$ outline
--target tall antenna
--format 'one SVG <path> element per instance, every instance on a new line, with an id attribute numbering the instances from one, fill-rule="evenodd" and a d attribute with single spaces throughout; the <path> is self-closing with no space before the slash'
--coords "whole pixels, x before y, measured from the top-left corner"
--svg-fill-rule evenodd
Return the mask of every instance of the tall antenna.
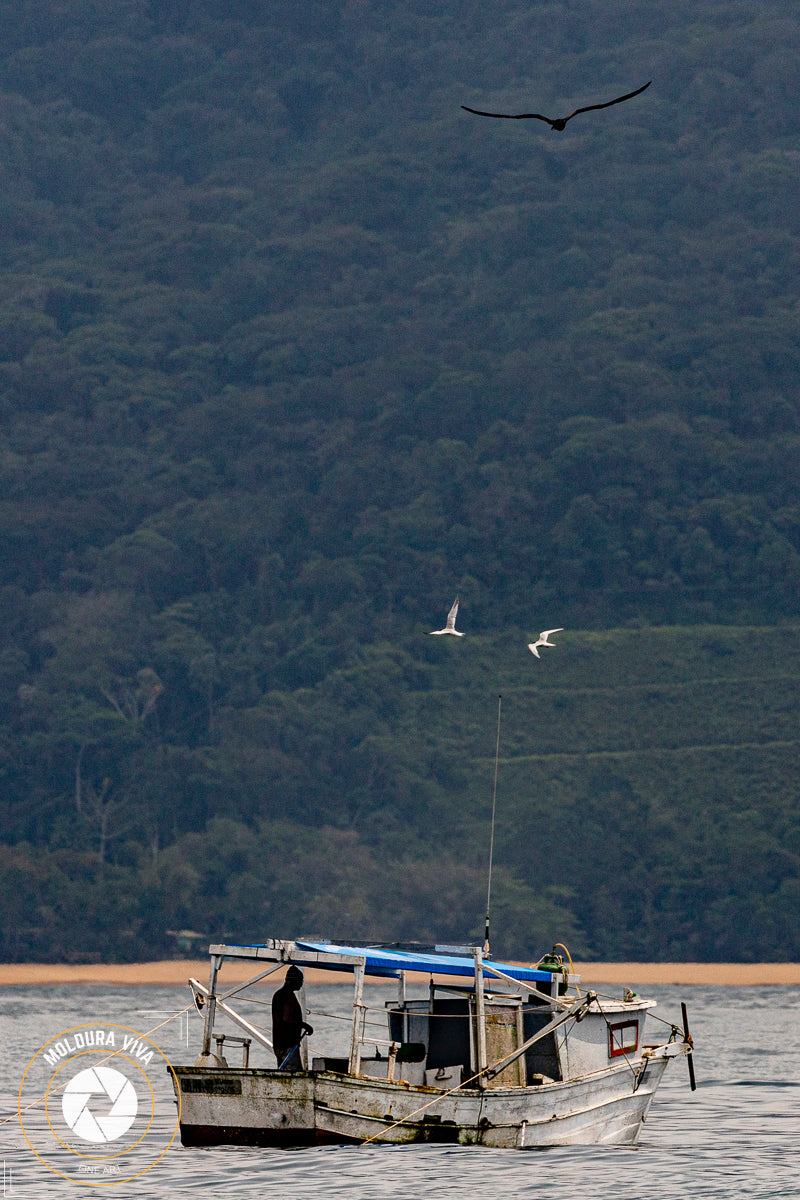
<path id="1" fill-rule="evenodd" d="M 489 859 L 487 897 L 483 953 L 487 955 L 490 951 L 489 935 L 491 892 L 493 861 L 493 855 L 497 786 L 501 714 L 502 694 L 498 695 L 497 726 L 492 808 Z"/>

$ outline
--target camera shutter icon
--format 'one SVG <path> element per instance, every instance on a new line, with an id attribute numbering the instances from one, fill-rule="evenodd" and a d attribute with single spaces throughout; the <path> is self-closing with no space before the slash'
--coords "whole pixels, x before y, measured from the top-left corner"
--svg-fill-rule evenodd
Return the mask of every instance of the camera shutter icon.
<path id="1" fill-rule="evenodd" d="M 109 1143 L 124 1135 L 134 1122 L 139 1107 L 136 1092 L 130 1080 L 122 1073 L 111 1067 L 98 1066 L 83 1070 L 73 1077 L 64 1090 L 62 1101 L 62 1115 L 67 1126 L 79 1137 L 86 1141 L 94 1143 Z"/>

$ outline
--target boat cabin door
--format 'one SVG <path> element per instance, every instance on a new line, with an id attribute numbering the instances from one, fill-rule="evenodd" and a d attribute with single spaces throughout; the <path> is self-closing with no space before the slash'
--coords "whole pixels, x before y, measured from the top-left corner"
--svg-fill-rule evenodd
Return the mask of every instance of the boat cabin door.
<path id="1" fill-rule="evenodd" d="M 486 1063 L 490 1066 L 519 1049 L 524 1042 L 522 1000 L 515 997 L 502 998 L 494 997 L 484 1003 L 485 1043 Z M 490 1088 L 505 1088 L 525 1085 L 525 1056 L 523 1055 L 488 1080 L 486 1085 Z M 478 1045 L 477 1008 L 473 1001 L 474 1044 Z"/>

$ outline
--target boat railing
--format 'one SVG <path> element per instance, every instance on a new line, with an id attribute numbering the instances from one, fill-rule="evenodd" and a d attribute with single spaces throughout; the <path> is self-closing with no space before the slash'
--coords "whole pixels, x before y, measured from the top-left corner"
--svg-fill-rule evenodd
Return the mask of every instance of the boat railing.
<path id="1" fill-rule="evenodd" d="M 214 1034 L 214 1040 L 217 1048 L 216 1053 L 221 1059 L 224 1058 L 224 1047 L 226 1042 L 242 1046 L 242 1068 L 246 1070 L 249 1066 L 249 1051 L 252 1040 L 251 1038 L 240 1038 L 231 1034 Z"/>

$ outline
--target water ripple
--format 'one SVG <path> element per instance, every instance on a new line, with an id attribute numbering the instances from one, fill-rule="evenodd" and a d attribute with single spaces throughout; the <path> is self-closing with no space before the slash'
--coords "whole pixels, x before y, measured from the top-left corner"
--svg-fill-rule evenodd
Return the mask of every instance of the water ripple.
<path id="1" fill-rule="evenodd" d="M 800 1166 L 800 996 L 793 989 L 702 988 L 689 994 L 699 1089 L 691 1094 L 681 1063 L 669 1071 L 656 1097 L 638 1147 L 571 1147 L 509 1151 L 436 1145 L 415 1147 L 337 1146 L 290 1151 L 242 1148 L 186 1149 L 176 1144 L 154 1170 L 131 1184 L 96 1191 L 112 1200 L 160 1200 L 164 1197 L 251 1200 L 272 1194 L 279 1200 L 445 1200 L 472 1196 L 521 1200 L 669 1200 L 771 1200 L 796 1195 Z M 183 989 L 60 988 L 0 988 L 0 1031 L 4 1052 L 0 1067 L 0 1110 L 14 1113 L 19 1080 L 27 1062 L 45 1037 L 93 1017 L 142 1029 L 144 1010 L 177 1010 L 187 1003 Z M 8 1199 L 62 1200 L 72 1187 L 38 1163 L 26 1146 L 17 1122 L 9 1122 L 2 1129 L 2 1154 L 14 1181 Z M 194 1056 L 200 1019 L 192 1017 L 189 1052 L 178 1025 L 167 1026 L 158 1034 L 164 1051 L 177 1062 Z M 659 1003 L 659 1014 L 673 1016 L 687 988 L 648 988 Z M 332 988 L 314 996 L 315 1008 L 332 1013 L 346 1002 L 345 990 Z M 335 1019 L 321 1018 L 333 1036 L 347 1036 Z M 379 1008 L 384 998 L 378 988 L 369 995 Z"/>

